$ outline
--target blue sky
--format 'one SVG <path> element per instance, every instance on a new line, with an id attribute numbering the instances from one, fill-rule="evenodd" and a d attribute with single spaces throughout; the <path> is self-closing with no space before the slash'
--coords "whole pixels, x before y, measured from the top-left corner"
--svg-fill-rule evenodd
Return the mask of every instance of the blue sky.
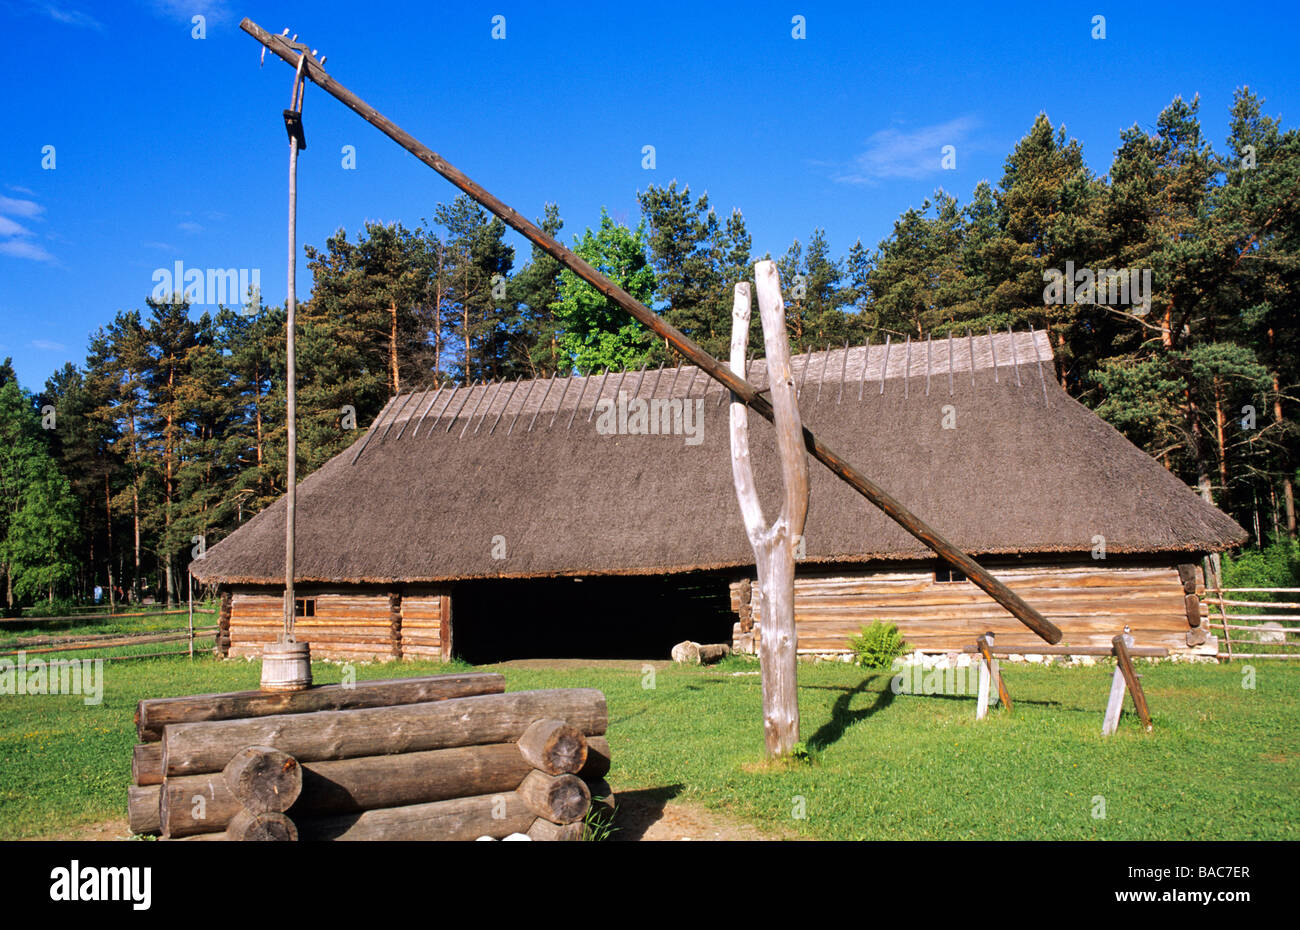
<path id="1" fill-rule="evenodd" d="M 603 205 L 618 219 L 636 221 L 636 191 L 675 179 L 709 195 L 719 212 L 742 208 L 758 253 L 777 253 L 823 226 L 835 254 L 886 238 L 897 215 L 942 187 L 965 201 L 979 180 L 999 181 L 1005 156 L 1041 110 L 1081 141 L 1092 170 L 1106 172 L 1121 129 L 1136 123 L 1149 130 L 1173 96 L 1200 94 L 1207 136 L 1221 148 L 1233 90 L 1245 84 L 1265 98 L 1265 110 L 1293 128 L 1300 101 L 1296 3 L 934 3 L 624 4 L 488 3 L 236 3 L 213 0 L 0 0 L 1 76 L 6 88 L 0 144 L 0 357 L 11 355 L 23 386 L 35 390 L 64 361 L 83 362 L 88 335 L 120 309 L 142 308 L 160 267 L 259 269 L 266 301 L 284 301 L 287 146 L 280 112 L 288 102 L 292 70 L 272 57 L 259 67 L 259 45 L 237 28 L 244 15 L 275 33 L 288 26 L 327 56 L 333 76 L 518 210 L 536 218 L 548 200 L 560 205 L 566 242 L 597 220 Z M 308 87 L 304 118 L 308 147 L 300 162 L 299 242 L 319 245 L 340 226 L 353 235 L 367 219 L 416 226 L 456 189 L 318 89 Z M 941 169 L 941 148 L 956 146 L 957 168 Z M 309 296 L 310 278 L 302 261 L 298 277 L 299 299 Z M 491 38 L 493 15 L 505 16 L 506 39 Z M 655 170 L 641 167 L 644 145 L 655 145 Z M 1105 15 L 1105 40 L 1091 38 L 1095 15 Z M 518 267 L 528 258 L 526 243 L 512 234 Z M 356 146 L 356 169 L 342 167 L 345 145 Z M 795 15 L 804 16 L 806 39 L 791 37 Z M 204 15 L 206 38 L 194 38 L 193 16 Z M 54 169 L 42 168 L 44 147 L 54 145 Z"/>

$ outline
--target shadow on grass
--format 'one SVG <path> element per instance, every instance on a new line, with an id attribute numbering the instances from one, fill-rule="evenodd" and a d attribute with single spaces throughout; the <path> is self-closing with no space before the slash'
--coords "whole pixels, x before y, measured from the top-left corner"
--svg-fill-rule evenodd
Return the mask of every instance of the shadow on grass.
<path id="1" fill-rule="evenodd" d="M 831 719 L 820 727 L 806 742 L 810 751 L 819 751 L 827 748 L 839 740 L 850 726 L 888 707 L 896 697 L 890 687 L 886 686 L 870 706 L 857 710 L 850 710 L 850 704 L 854 697 L 868 690 L 868 685 L 874 680 L 881 677 L 880 673 L 868 676 L 852 689 L 837 688 L 824 686 L 809 686 L 816 689 L 837 690 L 845 692 L 835 701 L 831 714 Z"/>
<path id="2" fill-rule="evenodd" d="M 616 841 L 639 841 L 651 826 L 662 818 L 667 803 L 680 794 L 684 786 L 680 783 L 660 787 L 616 792 L 616 811 L 614 823 L 616 829 L 611 838 Z"/>

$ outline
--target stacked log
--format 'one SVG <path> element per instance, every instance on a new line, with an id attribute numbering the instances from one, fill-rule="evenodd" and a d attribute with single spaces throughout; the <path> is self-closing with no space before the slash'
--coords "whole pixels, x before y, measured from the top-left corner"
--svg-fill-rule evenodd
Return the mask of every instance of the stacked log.
<path id="1" fill-rule="evenodd" d="M 591 782 L 602 784 L 610 766 L 604 696 L 593 688 L 504 693 L 502 676 L 475 674 L 360 684 L 348 689 L 332 686 L 285 694 L 254 692 L 141 702 L 136 721 L 142 741 L 132 760 L 138 778 L 128 802 L 134 832 L 157 832 L 167 839 L 254 839 L 258 840 L 477 839 L 535 831 L 539 839 L 578 839 L 591 802 Z"/>
<path id="2" fill-rule="evenodd" d="M 504 678 L 498 674 L 472 673 L 323 686 L 300 692 L 277 693 L 253 691 L 140 701 L 134 718 L 140 742 L 134 746 L 132 757 L 132 787 L 128 792 L 128 820 L 134 834 L 164 833 L 159 813 L 170 799 L 172 810 L 194 809 L 208 831 L 219 820 L 221 830 L 236 810 L 229 809 L 229 798 L 219 777 L 211 777 L 224 767 L 224 761 L 209 772 L 200 789 L 199 780 L 173 785 L 168 798 L 163 795 L 162 737 L 165 726 L 175 724 L 438 701 L 458 697 L 504 692 Z M 225 820 L 215 816 L 226 809 Z M 200 792 L 207 800 L 196 801 Z"/>

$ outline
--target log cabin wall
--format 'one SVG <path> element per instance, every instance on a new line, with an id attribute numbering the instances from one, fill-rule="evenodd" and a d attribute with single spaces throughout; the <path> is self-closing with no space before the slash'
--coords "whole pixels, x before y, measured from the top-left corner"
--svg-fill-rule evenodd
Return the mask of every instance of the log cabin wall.
<path id="1" fill-rule="evenodd" d="M 412 587 L 404 594 L 401 604 L 401 652 L 403 658 L 432 658 L 449 659 L 451 655 L 450 597 L 445 590 L 433 588 L 418 588 Z"/>
<path id="2" fill-rule="evenodd" d="M 311 644 L 313 658 L 370 661 L 388 661 L 396 659 L 441 659 L 450 658 L 450 598 L 443 590 L 427 587 L 329 587 L 305 585 L 295 590 L 296 597 L 310 603 L 309 615 L 299 615 L 295 622 L 295 639 Z M 270 588 L 236 587 L 230 593 L 229 656 L 259 656 L 265 644 L 275 641 L 283 625 L 282 592 Z"/>
<path id="3" fill-rule="evenodd" d="M 795 582 L 795 614 L 800 654 L 847 653 L 849 639 L 874 620 L 895 623 L 913 649 L 944 651 L 961 649 L 987 630 L 996 633 L 998 647 L 1032 654 L 1039 639 L 968 580 L 944 581 L 931 566 L 924 568 L 907 567 L 797 576 Z M 1128 624 L 1138 645 L 1166 646 L 1172 653 L 1205 652 L 1205 607 L 1190 608 L 1188 573 L 1174 565 L 1098 566 L 1094 563 L 1006 567 L 990 566 L 991 572 L 1062 629 L 1065 645 L 1105 645 Z M 744 578 L 732 584 L 733 608 L 738 614 L 733 643 L 735 650 L 755 652 L 761 638 L 762 608 L 758 585 Z"/>

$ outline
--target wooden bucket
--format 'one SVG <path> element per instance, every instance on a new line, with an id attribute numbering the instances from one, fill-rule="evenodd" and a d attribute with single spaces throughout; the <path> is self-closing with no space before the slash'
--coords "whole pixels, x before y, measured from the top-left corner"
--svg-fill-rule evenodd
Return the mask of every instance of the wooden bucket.
<path id="1" fill-rule="evenodd" d="M 274 692 L 291 692 L 309 689 L 312 684 L 309 643 L 304 642 L 275 642 L 264 646 L 260 690 Z"/>

